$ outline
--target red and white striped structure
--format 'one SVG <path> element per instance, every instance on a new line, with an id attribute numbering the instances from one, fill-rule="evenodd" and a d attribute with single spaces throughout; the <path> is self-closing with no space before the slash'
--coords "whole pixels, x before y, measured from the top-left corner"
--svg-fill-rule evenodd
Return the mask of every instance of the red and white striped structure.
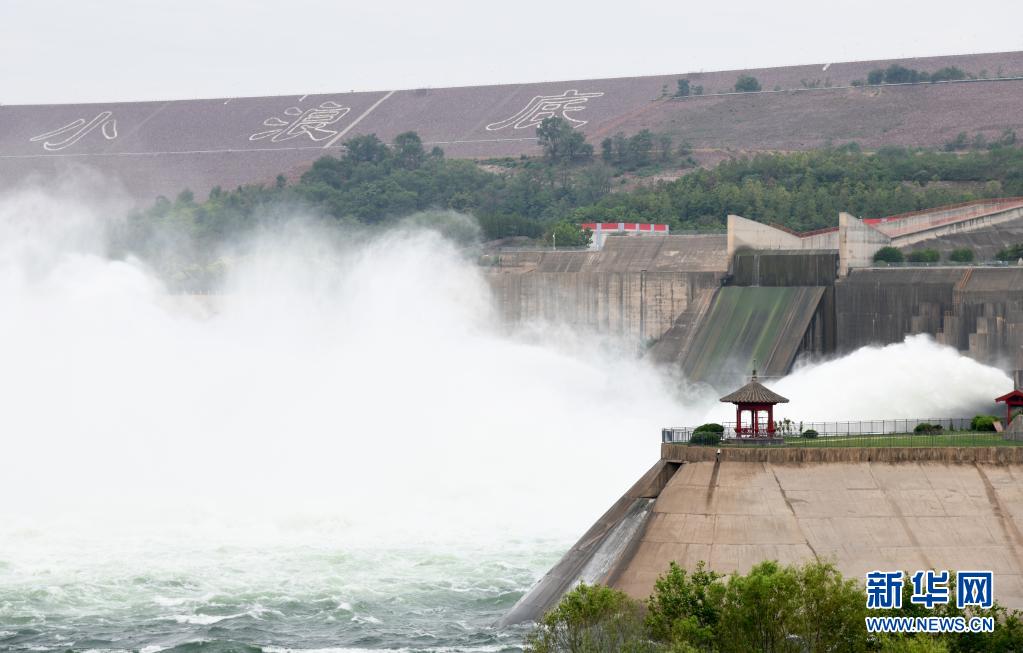
<path id="1" fill-rule="evenodd" d="M 582 223 L 580 228 L 592 230 L 593 234 L 592 244 L 598 249 L 602 248 L 604 239 L 608 235 L 616 234 L 639 235 L 667 235 L 670 231 L 669 224 L 622 222 L 613 223 L 607 222 L 600 223 Z"/>

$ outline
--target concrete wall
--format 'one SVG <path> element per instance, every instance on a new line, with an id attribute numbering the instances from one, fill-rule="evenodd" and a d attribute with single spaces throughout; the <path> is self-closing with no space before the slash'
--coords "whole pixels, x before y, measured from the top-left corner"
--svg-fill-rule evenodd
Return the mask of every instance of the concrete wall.
<path id="1" fill-rule="evenodd" d="M 806 235 L 801 235 L 790 231 L 735 215 L 729 215 L 727 219 L 728 239 L 728 257 L 732 256 L 740 249 L 767 250 L 833 250 L 838 248 L 838 232 L 834 230 L 824 230 Z"/>
<path id="2" fill-rule="evenodd" d="M 684 462 L 659 495 L 631 556 L 610 576 L 613 586 L 637 598 L 647 597 L 672 560 L 691 570 L 700 560 L 719 573 L 747 572 L 753 565 L 770 558 L 791 565 L 818 559 L 833 559 L 843 574 L 862 582 L 865 573 L 874 569 L 993 569 L 997 600 L 1010 607 L 1023 608 L 1023 459 L 1018 448 L 967 450 L 814 450 L 829 457 L 850 459 L 846 461 L 810 462 L 800 460 L 812 452 L 723 450 L 721 462 L 714 462 L 714 449 L 692 448 L 710 459 Z M 770 457 L 762 461 L 732 460 L 736 458 Z M 877 462 L 884 457 L 905 462 Z"/>
<path id="3" fill-rule="evenodd" d="M 859 220 L 850 214 L 842 212 L 839 217 L 839 276 L 845 276 L 852 267 L 865 267 L 871 264 L 873 255 L 882 247 L 889 245 L 890 240 L 888 236 Z"/>
<path id="4" fill-rule="evenodd" d="M 610 237 L 602 251 L 495 253 L 487 256 L 486 276 L 504 320 L 511 323 L 539 320 L 558 322 L 640 341 L 658 338 L 665 334 L 682 315 L 700 308 L 719 285 L 727 266 L 724 250 L 725 237 L 713 236 L 678 236 Z"/>
<path id="5" fill-rule="evenodd" d="M 908 334 L 924 333 L 932 335 L 939 342 L 955 347 L 977 360 L 1007 369 L 1023 369 L 1023 267 L 997 268 L 942 267 L 938 268 L 853 270 L 849 276 L 836 284 L 837 349 L 842 354 L 866 345 L 898 343 Z"/>

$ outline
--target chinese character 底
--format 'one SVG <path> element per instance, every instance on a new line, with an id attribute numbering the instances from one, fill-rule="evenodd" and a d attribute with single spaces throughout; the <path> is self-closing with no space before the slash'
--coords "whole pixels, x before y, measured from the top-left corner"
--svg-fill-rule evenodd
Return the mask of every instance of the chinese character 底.
<path id="1" fill-rule="evenodd" d="M 571 88 L 560 95 L 536 96 L 520 111 L 507 119 L 487 125 L 486 131 L 496 131 L 511 126 L 515 129 L 523 129 L 537 126 L 546 118 L 553 117 L 560 113 L 561 117 L 577 127 L 584 125 L 587 121 L 574 118 L 568 114 L 584 110 L 586 102 L 590 99 L 603 96 L 604 92 L 581 93 Z"/>

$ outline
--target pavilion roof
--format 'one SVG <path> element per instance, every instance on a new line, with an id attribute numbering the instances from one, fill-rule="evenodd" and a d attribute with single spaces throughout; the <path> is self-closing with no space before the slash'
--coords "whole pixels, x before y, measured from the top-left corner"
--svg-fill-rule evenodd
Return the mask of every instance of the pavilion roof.
<path id="1" fill-rule="evenodd" d="M 1014 390 L 1006 394 L 995 399 L 996 402 L 1006 402 L 1011 399 L 1023 400 L 1023 390 L 1018 389 L 1014 389 Z"/>
<path id="2" fill-rule="evenodd" d="M 789 403 L 788 399 L 772 391 L 759 383 L 755 371 L 750 382 L 734 392 L 720 398 L 720 402 L 737 403 L 771 404 L 784 403 Z"/>

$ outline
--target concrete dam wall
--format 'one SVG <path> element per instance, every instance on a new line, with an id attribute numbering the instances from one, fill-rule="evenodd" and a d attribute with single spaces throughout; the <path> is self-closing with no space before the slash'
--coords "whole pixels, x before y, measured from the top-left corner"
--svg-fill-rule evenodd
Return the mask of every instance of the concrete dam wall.
<path id="1" fill-rule="evenodd" d="M 701 560 L 718 573 L 743 573 L 766 558 L 796 564 L 815 559 L 834 561 L 845 576 L 862 580 L 865 573 L 875 569 L 990 569 L 995 573 L 996 600 L 1012 608 L 1023 608 L 1023 448 L 799 449 L 723 449 L 719 457 L 713 448 L 662 444 L 662 458 L 507 615 L 508 622 L 535 619 L 582 579 L 579 573 L 599 551 L 603 556 L 604 575 L 586 581 L 606 583 L 642 600 L 651 594 L 655 580 L 674 561 L 691 570 Z M 627 521 L 635 534 L 628 543 L 612 540 Z"/>
<path id="2" fill-rule="evenodd" d="M 951 267 L 947 268 L 854 270 L 849 276 L 836 284 L 836 320 L 839 352 L 848 352 L 865 345 L 898 342 L 907 334 L 931 334 L 937 341 L 956 348 L 977 360 L 1007 369 L 1023 369 L 1023 267 L 1000 268 Z"/>
<path id="3" fill-rule="evenodd" d="M 755 359 L 764 376 L 783 376 L 798 358 L 848 353 L 864 346 L 898 343 L 911 334 L 926 334 L 982 362 L 1010 370 L 1023 370 L 1023 267 L 854 268 L 844 278 L 837 278 L 838 256 L 834 251 L 807 250 L 739 251 L 729 264 L 724 236 L 610 237 L 603 251 L 531 252 L 500 253 L 485 257 L 486 273 L 503 318 L 510 323 L 533 320 L 558 322 L 643 343 L 654 341 L 647 354 L 653 361 L 677 369 L 690 380 L 725 386 L 747 373 Z"/>
<path id="4" fill-rule="evenodd" d="M 725 274 L 724 235 L 701 236 L 631 237 L 610 237 L 602 251 L 499 252 L 484 257 L 485 273 L 503 318 L 510 323 L 545 320 L 618 336 L 641 343 L 660 338 L 679 320 L 697 323 Z"/>

